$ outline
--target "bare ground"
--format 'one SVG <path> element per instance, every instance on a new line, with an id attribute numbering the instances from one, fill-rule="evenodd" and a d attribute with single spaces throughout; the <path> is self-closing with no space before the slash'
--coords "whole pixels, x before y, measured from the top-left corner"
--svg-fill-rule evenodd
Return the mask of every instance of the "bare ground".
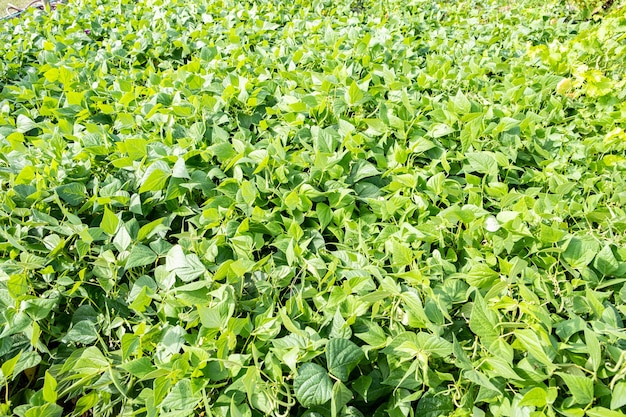
<path id="1" fill-rule="evenodd" d="M 23 8 L 30 4 L 32 0 L 0 0 L 0 17 L 4 17 L 15 12 L 15 10 L 9 10 L 7 13 L 7 8 L 11 5 L 15 6 L 19 8 Z"/>

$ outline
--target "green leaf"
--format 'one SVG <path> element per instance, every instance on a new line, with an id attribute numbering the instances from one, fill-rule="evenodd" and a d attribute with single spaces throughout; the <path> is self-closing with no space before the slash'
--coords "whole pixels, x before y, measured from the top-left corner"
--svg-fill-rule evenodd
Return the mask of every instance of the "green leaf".
<path id="1" fill-rule="evenodd" d="M 429 327 L 430 322 L 423 307 L 422 301 L 419 295 L 415 292 L 410 291 L 406 291 L 401 294 L 401 299 L 408 315 L 407 319 L 410 325 L 414 327 L 421 328 Z"/>
<path id="2" fill-rule="evenodd" d="M 332 211 L 327 204 L 323 203 L 317 203 L 316 208 L 316 214 L 319 220 L 322 231 L 331 223 L 332 219 Z"/>
<path id="3" fill-rule="evenodd" d="M 466 169 L 467 172 L 475 172 L 488 175 L 497 175 L 498 169 L 498 165 L 495 157 L 493 153 L 486 151 L 481 152 L 470 152 L 466 154 L 468 165 Z"/>
<path id="4" fill-rule="evenodd" d="M 339 413 L 349 402 L 353 397 L 352 391 L 347 388 L 341 381 L 336 381 L 334 385 L 333 385 L 331 401 L 331 416 L 334 417 L 340 414 Z"/>
<path id="5" fill-rule="evenodd" d="M 329 335 L 329 338 L 333 339 L 334 338 L 343 338 L 348 339 L 352 336 L 352 332 L 350 327 L 342 316 L 340 311 L 338 309 L 333 316 L 332 324 Z"/>
<path id="6" fill-rule="evenodd" d="M 545 389 L 540 387 L 534 387 L 524 394 L 520 402 L 519 401 L 519 406 L 524 406 L 545 407 L 547 398 L 547 393 Z"/>
<path id="7" fill-rule="evenodd" d="M 450 415 L 454 409 L 454 405 L 451 396 L 441 393 L 432 395 L 430 393 L 425 395 L 419 400 L 415 409 L 415 415 L 422 417 L 441 417 Z"/>
<path id="8" fill-rule="evenodd" d="M 189 379 L 182 379 L 175 384 L 159 406 L 166 410 L 177 411 L 187 410 L 188 411 L 192 411 L 200 400 L 200 396 L 194 393 Z"/>
<path id="9" fill-rule="evenodd" d="M 612 411 L 620 408 L 626 405 L 626 381 L 619 381 L 615 386 L 612 391 L 610 407 Z"/>
<path id="10" fill-rule="evenodd" d="M 301 405 L 308 408 L 317 405 L 322 405 L 331 400 L 332 396 L 333 384 L 325 369 L 316 364 L 310 363 L 305 363 L 299 367 L 298 372 L 294 380 L 294 388 L 296 397 Z"/>
<path id="11" fill-rule="evenodd" d="M 169 230 L 169 228 L 163 224 L 166 218 L 159 218 L 152 221 L 142 226 L 139 230 L 137 236 L 137 241 L 142 241 L 146 239 L 150 239 L 154 235 L 165 232 Z"/>
<path id="12" fill-rule="evenodd" d="M 97 374 L 108 368 L 110 364 L 108 360 L 96 346 L 90 346 L 82 351 L 79 358 L 73 366 L 72 370 L 79 372 L 83 372 L 87 374 Z"/>
<path id="13" fill-rule="evenodd" d="M 149 265 L 154 263 L 157 258 L 156 253 L 146 246 L 141 244 L 136 244 L 132 249 L 126 261 L 125 267 L 127 269 Z"/>
<path id="14" fill-rule="evenodd" d="M 471 103 L 461 91 L 462 90 L 458 90 L 456 96 L 452 97 L 451 100 L 454 106 L 455 111 L 460 114 L 470 113 L 471 109 Z"/>
<path id="15" fill-rule="evenodd" d="M 182 327 L 177 325 L 178 326 L 169 326 L 163 335 L 161 339 L 159 344 L 159 348 L 165 353 L 165 357 L 169 358 L 171 355 L 178 354 L 184 343 L 184 337 L 186 333 Z"/>
<path id="16" fill-rule="evenodd" d="M 343 381 L 348 381 L 350 373 L 364 357 L 363 351 L 355 344 L 349 340 L 345 339 L 337 338 L 329 340 L 326 346 L 326 355 L 328 370 L 331 374 Z"/>
<path id="17" fill-rule="evenodd" d="M 386 242 L 387 252 L 391 253 L 392 265 L 402 267 L 412 264 L 415 258 L 412 249 L 403 244 L 393 239 Z"/>
<path id="18" fill-rule="evenodd" d="M 539 362 L 547 367 L 550 372 L 553 372 L 556 368 L 556 366 L 548 356 L 544 350 L 543 345 L 537 335 L 536 332 L 530 329 L 523 329 L 521 330 L 516 330 L 513 332 L 517 339 L 531 356 Z"/>
<path id="19" fill-rule="evenodd" d="M 89 344 L 95 341 L 98 337 L 98 333 L 94 325 L 91 321 L 87 320 L 82 320 L 74 325 L 66 335 L 64 339 L 65 341 L 78 343 L 85 344 Z"/>
<path id="20" fill-rule="evenodd" d="M 22 114 L 17 115 L 16 123 L 16 127 L 18 132 L 24 133 L 28 132 L 37 127 L 37 125 L 33 120 L 26 116 Z"/>
<path id="21" fill-rule="evenodd" d="M 87 192 L 85 186 L 81 183 L 72 182 L 74 183 L 70 183 L 56 187 L 55 191 L 63 201 L 73 206 L 79 205 L 86 197 Z"/>
<path id="22" fill-rule="evenodd" d="M 429 134 L 431 137 L 436 139 L 439 138 L 449 135 L 455 131 L 454 128 L 447 124 L 442 123 L 438 123 L 438 124 L 433 125 L 429 132 Z"/>
<path id="23" fill-rule="evenodd" d="M 468 284 L 481 290 L 487 288 L 491 288 L 499 278 L 500 276 L 497 272 L 493 270 L 486 265 L 482 263 L 473 264 L 470 270 L 465 276 L 465 278 Z"/>
<path id="24" fill-rule="evenodd" d="M 609 245 L 606 245 L 598 252 L 595 258 L 593 265 L 599 272 L 605 276 L 612 274 L 619 269 L 619 264 L 612 251 Z"/>
<path id="25" fill-rule="evenodd" d="M 160 191 L 164 189 L 166 183 L 169 177 L 169 173 L 163 171 L 159 169 L 154 169 L 146 179 L 142 183 L 139 189 L 139 193 Z"/>
<path id="26" fill-rule="evenodd" d="M 355 183 L 363 179 L 376 176 L 381 174 L 373 164 L 365 160 L 360 160 L 356 161 L 352 167 L 350 175 L 347 181 L 351 183 Z"/>
<path id="27" fill-rule="evenodd" d="M 179 157 L 176 162 L 172 170 L 172 177 L 175 178 L 184 178 L 189 179 L 190 177 L 186 167 L 185 161 L 184 159 Z"/>
<path id="28" fill-rule="evenodd" d="M 507 117 L 503 117 L 494 130 L 494 133 L 497 133 L 506 132 L 518 126 L 519 126 L 520 122 L 519 120 L 513 118 Z"/>
<path id="29" fill-rule="evenodd" d="M 38 417 L 58 414 L 245 417 L 280 414 L 314 417 L 453 415 L 457 417 L 496 415 L 526 417 L 622 415 L 624 406 L 624 318 L 626 314 L 626 202 L 625 23 L 619 5 L 590 17 L 592 0 L 567 2 L 283 1 L 156 2 L 96 1 L 47 13 L 29 12 L 0 22 L 0 366 L 0 416 Z M 308 409 L 296 400 L 293 382 L 308 367 L 322 367 L 315 389 L 325 386 L 326 395 Z M 593 390 L 575 394 L 557 371 L 593 381 Z"/>
<path id="30" fill-rule="evenodd" d="M 469 324 L 470 329 L 477 335 L 486 348 L 490 348 L 501 337 L 497 325 L 499 321 L 496 313 L 490 309 L 488 307 L 478 292 L 476 292 L 472 310 L 470 317 Z"/>
<path id="31" fill-rule="evenodd" d="M 496 386 L 491 381 L 484 373 L 477 371 L 473 369 L 463 371 L 463 376 L 470 381 L 481 387 L 493 392 L 500 394 L 503 392 Z"/>
<path id="32" fill-rule="evenodd" d="M 562 255 L 563 259 L 573 268 L 581 268 L 589 264 L 594 258 L 598 252 L 599 245 L 593 238 L 585 238 L 571 237 L 566 243 L 565 249 Z"/>
<path id="33" fill-rule="evenodd" d="M 254 201 L 256 200 L 257 194 L 257 190 L 253 183 L 249 181 L 244 181 L 241 185 L 241 195 L 245 203 L 249 205 L 253 205 Z"/>
<path id="34" fill-rule="evenodd" d="M 135 377 L 141 379 L 152 372 L 157 369 L 152 363 L 151 359 L 147 357 L 142 357 L 123 364 L 120 367 Z"/>
<path id="35" fill-rule="evenodd" d="M 593 400 L 594 396 L 594 391 L 593 380 L 590 378 L 578 375 L 574 375 L 561 372 L 555 373 L 562 378 L 566 384 L 576 403 L 582 405 L 590 404 Z"/>
<path id="36" fill-rule="evenodd" d="M 375 322 L 365 321 L 364 325 L 367 331 L 360 333 L 355 333 L 355 336 L 362 340 L 369 345 L 375 347 L 380 347 L 385 345 L 387 341 L 386 334 L 382 327 Z"/>
<path id="37" fill-rule="evenodd" d="M 584 333 L 585 335 L 585 341 L 589 355 L 589 360 L 591 367 L 594 372 L 597 372 L 599 368 L 602 364 L 602 360 L 601 347 L 595 332 L 585 327 Z"/>
<path id="38" fill-rule="evenodd" d="M 5 378 L 10 381 L 10 377 L 15 377 L 15 375 L 13 375 L 14 371 L 16 365 L 20 359 L 22 352 L 23 351 L 18 351 L 17 354 L 10 359 L 5 361 L 4 362 L 1 366 L 2 373 L 4 378 Z"/>
<path id="39" fill-rule="evenodd" d="M 87 394 L 82 396 L 77 400 L 76 405 L 74 412 L 78 415 L 82 415 L 88 411 L 98 404 L 99 400 L 100 400 L 97 391 L 92 391 Z"/>
<path id="40" fill-rule="evenodd" d="M 116 232 L 119 224 L 119 220 L 115 213 L 114 213 L 105 206 L 103 217 L 100 226 L 104 231 L 106 233 L 113 236 Z"/>
<path id="41" fill-rule="evenodd" d="M 604 407 L 599 406 L 591 408 L 586 411 L 586 415 L 589 417 L 625 417 L 626 415 L 622 412 L 618 410 L 611 410 Z"/>
<path id="42" fill-rule="evenodd" d="M 357 83 L 353 81 L 350 86 L 345 96 L 346 103 L 350 106 L 354 106 L 360 103 L 363 99 L 365 95 L 363 91 L 359 87 Z"/>
<path id="43" fill-rule="evenodd" d="M 53 376 L 47 371 L 46 371 L 44 375 L 43 396 L 44 400 L 51 403 L 56 403 L 57 399 L 57 382 Z"/>
<path id="44" fill-rule="evenodd" d="M 179 278 L 185 282 L 189 282 L 202 275 L 205 273 L 206 269 L 196 254 L 191 254 L 185 255 L 181 246 L 179 245 L 174 245 L 168 252 L 166 256 L 166 271 L 173 271 Z"/>
<path id="45" fill-rule="evenodd" d="M 446 357 L 451 355 L 453 351 L 453 344 L 440 337 L 424 332 L 415 333 L 406 331 L 393 338 L 391 342 L 382 352 L 395 355 L 405 358 L 421 357 L 423 359 L 430 355 L 437 357 Z"/>
<path id="46" fill-rule="evenodd" d="M 24 417 L 61 417 L 63 414 L 63 408 L 57 404 L 49 403 L 39 406 L 35 406 L 29 409 L 24 413 Z"/>

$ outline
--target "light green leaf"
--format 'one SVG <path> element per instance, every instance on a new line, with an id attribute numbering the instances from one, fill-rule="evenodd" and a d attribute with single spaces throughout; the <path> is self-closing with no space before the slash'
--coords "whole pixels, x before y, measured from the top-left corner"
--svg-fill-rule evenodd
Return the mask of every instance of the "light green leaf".
<path id="1" fill-rule="evenodd" d="M 26 116 L 22 114 L 17 115 L 16 124 L 17 131 L 21 133 L 25 133 L 37 127 L 37 125 L 33 120 Z"/>
<path id="2" fill-rule="evenodd" d="M 156 253 L 146 246 L 141 244 L 138 244 L 133 247 L 129 256 L 126 261 L 126 269 L 143 266 L 149 265 L 154 263 L 157 257 Z"/>
<path id="3" fill-rule="evenodd" d="M 401 357 L 405 359 L 409 359 L 417 357 L 425 359 L 430 355 L 437 357 L 446 357 L 451 355 L 453 351 L 453 347 L 451 343 L 440 337 L 424 332 L 415 333 L 407 331 L 393 338 L 391 342 L 383 351 L 384 353 Z"/>
<path id="4" fill-rule="evenodd" d="M 534 387 L 524 394 L 520 402 L 519 401 L 519 406 L 526 406 L 545 407 L 547 398 L 547 393 L 545 389 L 540 387 Z"/>
<path id="5" fill-rule="evenodd" d="M 82 396 L 77 400 L 76 405 L 74 412 L 78 415 L 82 415 L 95 406 L 99 401 L 99 397 L 97 391 L 92 391 L 87 394 Z M 61 410 L 62 412 L 62 407 Z"/>
<path id="6" fill-rule="evenodd" d="M 166 218 L 159 218 L 152 221 L 146 224 L 139 229 L 137 236 L 137 241 L 142 241 L 145 239 L 149 239 L 156 234 L 165 232 L 170 229 L 163 224 Z"/>
<path id="7" fill-rule="evenodd" d="M 463 93 L 458 89 L 456 96 L 452 97 L 451 100 L 454 106 L 455 111 L 461 114 L 465 114 L 471 112 L 471 103 Z"/>
<path id="8" fill-rule="evenodd" d="M 598 252 L 595 258 L 593 265 L 599 272 L 605 276 L 612 274 L 619 269 L 619 264 L 612 251 L 610 246 L 606 245 Z"/>
<path id="9" fill-rule="evenodd" d="M 43 395 L 44 400 L 51 403 L 56 403 L 57 399 L 57 382 L 53 376 L 47 371 L 46 371 L 44 376 Z"/>
<path id="10" fill-rule="evenodd" d="M 175 178 L 182 178 L 189 179 L 190 177 L 186 167 L 185 161 L 183 158 L 179 157 L 176 162 L 172 170 L 172 177 Z"/>
<path id="11" fill-rule="evenodd" d="M 139 189 L 139 193 L 160 191 L 164 189 L 166 183 L 169 177 L 169 173 L 163 171 L 159 169 L 154 169 L 146 179 L 144 180 Z"/>
<path id="12" fill-rule="evenodd" d="M 365 160 L 359 159 L 353 164 L 350 175 L 347 180 L 351 183 L 355 183 L 363 179 L 379 175 L 381 174 L 373 164 Z"/>
<path id="13" fill-rule="evenodd" d="M 10 380 L 10 377 L 14 377 L 13 373 L 16 365 L 20 359 L 22 352 L 23 351 L 18 351 L 17 354 L 10 359 L 5 361 L 4 362 L 1 366 L 2 374 L 3 378 Z"/>
<path id="14" fill-rule="evenodd" d="M 96 346 L 90 346 L 83 350 L 79 358 L 74 365 L 72 369 L 77 372 L 83 372 L 87 374 L 97 374 L 108 368 L 110 364 L 108 360 Z"/>
<path id="15" fill-rule="evenodd" d="M 106 207 L 104 209 L 104 214 L 100 226 L 104 231 L 106 233 L 113 236 L 116 232 L 119 224 L 119 220 L 115 213 L 114 213 Z"/>
<path id="16" fill-rule="evenodd" d="M 496 175 L 498 171 L 498 167 L 496 159 L 493 153 L 486 151 L 481 152 L 470 152 L 466 154 L 468 164 L 465 170 L 468 172 L 475 172 L 488 175 Z"/>
<path id="17" fill-rule="evenodd" d="M 406 311 L 408 315 L 409 324 L 414 327 L 421 328 L 425 328 L 430 322 L 424 310 L 422 302 L 420 296 L 415 292 L 410 291 L 406 291 L 401 294 L 401 298 Z"/>
<path id="18" fill-rule="evenodd" d="M 561 372 L 555 373 L 560 376 L 564 381 L 577 404 L 586 405 L 592 402 L 594 397 L 593 379 L 579 375 L 574 375 Z"/>
<path id="19" fill-rule="evenodd" d="M 197 255 L 193 254 L 189 254 L 185 255 L 181 246 L 179 245 L 174 245 L 168 252 L 166 256 L 166 267 L 167 271 L 173 271 L 182 281 L 189 282 L 202 275 L 206 270 L 205 266 L 202 263 Z"/>
<path id="20" fill-rule="evenodd" d="M 589 362 L 593 371 L 597 372 L 602 363 L 601 347 L 595 332 L 585 327 L 584 333 L 585 335 L 585 341 L 589 355 Z"/>
<path id="21" fill-rule="evenodd" d="M 599 406 L 591 408 L 586 411 L 586 415 L 589 417 L 626 417 L 626 414 L 618 410 L 611 410 L 604 407 Z"/>
<path id="22" fill-rule="evenodd" d="M 47 403 L 39 406 L 34 406 L 30 408 L 24 413 L 24 417 L 61 417 L 63 414 L 63 407 L 57 404 L 51 403 Z"/>
<path id="23" fill-rule="evenodd" d="M 152 362 L 153 361 L 149 358 L 145 356 L 128 362 L 118 366 L 126 371 L 135 377 L 140 379 L 144 377 L 156 369 Z"/>
<path id="24" fill-rule="evenodd" d="M 387 247 L 387 252 L 391 253 L 392 261 L 392 265 L 402 267 L 412 264 L 414 260 L 413 252 L 410 248 L 394 239 L 387 241 L 386 245 Z"/>
<path id="25" fill-rule="evenodd" d="M 495 128 L 493 133 L 497 133 L 506 132 L 520 125 L 520 121 L 516 119 L 509 117 L 503 117 Z"/>
<path id="26" fill-rule="evenodd" d="M 366 321 L 363 325 L 367 328 L 366 332 L 359 333 L 355 333 L 355 336 L 362 340 L 369 345 L 375 347 L 380 347 L 385 345 L 387 341 L 387 337 L 382 327 L 375 322 Z"/>
<path id="27" fill-rule="evenodd" d="M 610 407 L 613 410 L 623 407 L 626 403 L 626 381 L 619 381 L 615 386 L 612 391 Z"/>
<path id="28" fill-rule="evenodd" d="M 576 237 L 571 237 L 566 243 L 565 249 L 561 256 L 572 268 L 581 268 L 589 264 L 594 258 L 598 252 L 599 245 L 595 239 L 586 237 L 582 238 Z"/>
<path id="29" fill-rule="evenodd" d="M 454 132 L 456 130 L 447 124 L 441 123 L 440 123 L 433 125 L 429 132 L 430 136 L 435 139 L 446 136 Z"/>
<path id="30" fill-rule="evenodd" d="M 475 299 L 473 305 L 472 312 L 470 316 L 469 325 L 470 329 L 477 335 L 485 347 L 489 348 L 491 346 L 499 339 L 500 333 L 497 326 L 498 322 L 497 314 L 488 307 L 482 297 L 478 292 L 475 292 Z"/>
<path id="31" fill-rule="evenodd" d="M 194 409 L 196 405 L 201 399 L 200 395 L 194 393 L 189 379 L 182 379 L 175 384 L 159 406 L 166 410 L 177 411 L 184 411 L 182 410 L 190 411 Z"/>
<path id="32" fill-rule="evenodd" d="M 463 371 L 463 376 L 467 379 L 473 382 L 477 385 L 484 388 L 497 393 L 501 393 L 501 390 L 493 384 L 487 376 L 481 372 L 477 371 L 473 369 Z"/>
<path id="33" fill-rule="evenodd" d="M 556 366 L 548 356 L 544 350 L 543 345 L 534 331 L 530 329 L 523 329 L 521 330 L 515 330 L 514 333 L 517 339 L 524 347 L 529 354 L 536 360 L 547 367 L 550 372 L 553 372 L 556 368 Z"/>
<path id="34" fill-rule="evenodd" d="M 255 186 L 252 182 L 248 181 L 243 181 L 240 188 L 241 192 L 241 196 L 246 204 L 252 205 L 256 199 L 257 195 L 257 190 Z"/>
<path id="35" fill-rule="evenodd" d="M 363 99 L 365 94 L 359 87 L 357 83 L 353 81 L 345 95 L 346 103 L 350 106 L 354 106 L 360 103 Z"/>
<path id="36" fill-rule="evenodd" d="M 500 276 L 497 272 L 491 269 L 488 265 L 481 263 L 473 264 L 470 270 L 465 276 L 467 283 L 476 288 L 481 289 L 491 288 L 499 278 Z"/>

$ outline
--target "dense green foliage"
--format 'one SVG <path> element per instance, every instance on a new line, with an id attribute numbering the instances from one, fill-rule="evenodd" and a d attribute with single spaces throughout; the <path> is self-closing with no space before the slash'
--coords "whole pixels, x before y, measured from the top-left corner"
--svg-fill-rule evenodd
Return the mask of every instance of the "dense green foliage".
<path id="1" fill-rule="evenodd" d="M 626 307 L 626 77 L 626 19 L 618 13 L 586 21 L 567 9 L 542 2 L 393 0 L 337 4 L 315 0 L 237 1 L 93 0 L 45 13 L 34 11 L 0 25 L 0 414 L 24 417 L 93 416 L 441 416 L 622 416 L 626 402 Z"/>

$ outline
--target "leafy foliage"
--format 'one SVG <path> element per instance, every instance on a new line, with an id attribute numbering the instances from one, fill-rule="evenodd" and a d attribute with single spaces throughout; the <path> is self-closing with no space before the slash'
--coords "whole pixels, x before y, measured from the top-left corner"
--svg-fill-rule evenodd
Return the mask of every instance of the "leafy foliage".
<path id="1" fill-rule="evenodd" d="M 547 2 L 460 1 L 439 3 L 422 0 L 348 3 L 323 1 L 87 1 L 44 13 L 32 11 L 0 27 L 0 302 L 0 416 L 262 416 L 623 416 L 625 411 L 626 189 L 626 89 L 624 73 L 626 18 L 615 12 L 598 21 L 578 21 Z"/>

